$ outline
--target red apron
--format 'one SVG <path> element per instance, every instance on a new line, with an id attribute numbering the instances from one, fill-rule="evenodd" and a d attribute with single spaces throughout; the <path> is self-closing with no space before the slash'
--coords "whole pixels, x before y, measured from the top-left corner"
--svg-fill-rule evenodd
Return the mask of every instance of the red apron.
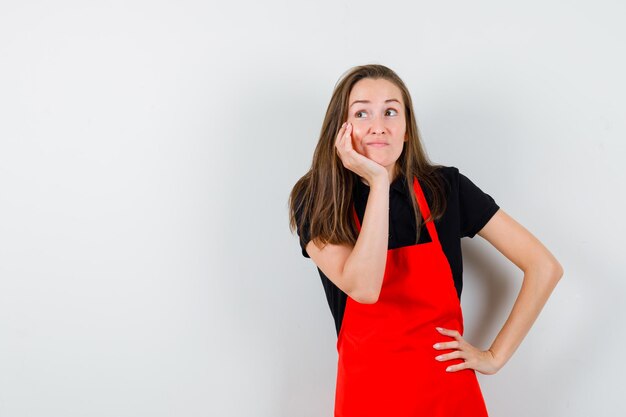
<path id="1" fill-rule="evenodd" d="M 452 352 L 456 349 L 435 350 L 432 344 L 455 340 L 438 332 L 435 327 L 455 329 L 463 335 L 463 316 L 449 264 L 440 244 L 434 221 L 428 221 L 426 226 L 432 241 L 388 250 L 382 288 L 377 302 L 373 304 L 361 304 L 348 297 L 337 342 L 338 358 L 334 417 L 488 417 L 484 400 L 474 370 L 470 369 L 447 373 L 446 367 L 465 362 L 461 359 L 437 361 L 434 356 Z M 413 187 L 423 219 L 429 218 L 430 210 L 418 181 L 414 176 Z M 352 212 L 359 232 L 361 227 L 353 205 Z"/>

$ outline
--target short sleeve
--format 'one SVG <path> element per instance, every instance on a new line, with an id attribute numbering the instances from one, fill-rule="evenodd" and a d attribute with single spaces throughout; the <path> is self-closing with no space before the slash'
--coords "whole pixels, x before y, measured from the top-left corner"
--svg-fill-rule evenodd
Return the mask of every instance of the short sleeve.
<path id="1" fill-rule="evenodd" d="M 297 227 L 297 233 L 299 237 L 300 244 L 303 256 L 307 258 L 311 258 L 308 254 L 305 249 L 307 244 L 310 240 L 309 229 L 309 223 L 306 219 L 302 229 L 299 227 Z M 295 216 L 297 224 L 298 225 L 300 224 L 300 220 L 302 215 L 302 209 L 296 211 Z"/>
<path id="2" fill-rule="evenodd" d="M 483 191 L 467 177 L 459 172 L 459 193 L 460 215 L 460 237 L 468 237 L 473 238 L 486 224 L 497 211 L 500 207 L 491 196 Z"/>

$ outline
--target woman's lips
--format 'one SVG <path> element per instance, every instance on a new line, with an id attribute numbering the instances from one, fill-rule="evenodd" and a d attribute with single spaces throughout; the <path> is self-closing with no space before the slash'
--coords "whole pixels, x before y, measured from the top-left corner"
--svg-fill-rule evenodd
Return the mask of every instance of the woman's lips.
<path id="1" fill-rule="evenodd" d="M 377 142 L 371 142 L 373 143 L 368 143 L 367 146 L 378 147 L 383 147 L 388 145 L 387 143 Z"/>

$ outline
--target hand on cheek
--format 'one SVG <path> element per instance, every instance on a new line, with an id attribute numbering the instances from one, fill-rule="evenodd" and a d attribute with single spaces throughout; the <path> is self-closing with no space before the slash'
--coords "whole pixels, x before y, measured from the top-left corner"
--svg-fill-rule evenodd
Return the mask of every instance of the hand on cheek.
<path id="1" fill-rule="evenodd" d="M 360 133 L 358 129 L 354 128 L 352 135 L 353 148 L 360 154 L 365 155 L 365 151 L 363 146 L 361 137 Z"/>

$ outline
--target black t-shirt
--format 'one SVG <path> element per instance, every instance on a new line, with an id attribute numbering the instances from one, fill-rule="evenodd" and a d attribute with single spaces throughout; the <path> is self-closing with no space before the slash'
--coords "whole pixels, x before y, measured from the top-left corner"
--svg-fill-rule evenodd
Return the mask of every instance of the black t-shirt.
<path id="1" fill-rule="evenodd" d="M 443 250 L 450 264 L 456 290 L 460 301 L 463 283 L 462 278 L 463 267 L 462 262 L 461 237 L 474 237 L 500 208 L 490 195 L 484 192 L 454 166 L 439 168 L 446 182 L 447 205 L 444 214 L 435 224 Z M 416 224 L 408 193 L 413 191 L 412 183 L 408 185 L 404 176 L 400 175 L 390 184 L 389 221 L 389 249 L 414 245 Z M 345 308 L 347 295 L 332 282 L 321 270 L 317 268 L 324 288 L 329 306 L 334 319 L 337 335 L 339 334 Z M 370 187 L 358 179 L 354 191 L 354 204 L 360 223 L 362 223 Z M 305 248 L 310 239 L 306 228 L 303 230 L 297 229 L 303 256 L 310 258 Z M 423 223 L 418 244 L 430 242 L 431 240 L 426 227 Z M 420 182 L 423 191 L 430 208 L 432 198 L 430 191 Z"/>

